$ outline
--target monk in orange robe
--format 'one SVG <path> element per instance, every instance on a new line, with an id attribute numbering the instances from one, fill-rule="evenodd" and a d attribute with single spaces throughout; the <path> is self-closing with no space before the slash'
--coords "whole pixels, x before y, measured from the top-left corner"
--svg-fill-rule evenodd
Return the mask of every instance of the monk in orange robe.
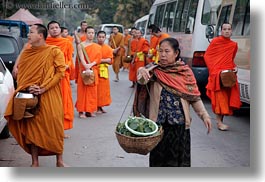
<path id="1" fill-rule="evenodd" d="M 132 36 L 129 34 L 129 30 L 127 27 L 124 31 L 124 40 L 125 56 L 126 56 L 130 55 L 129 51 L 130 47 L 129 44 L 131 40 Z M 125 61 L 123 59 L 122 61 L 123 69 L 129 69 L 129 67 L 130 63 L 123 62 Z"/>
<path id="2" fill-rule="evenodd" d="M 228 129 L 229 127 L 223 123 L 224 115 L 232 115 L 234 109 L 239 109 L 241 105 L 239 92 L 238 81 L 234 86 L 230 88 L 226 87 L 222 87 L 220 81 L 220 72 L 223 70 L 233 70 L 237 68 L 234 62 L 234 59 L 238 49 L 237 43 L 231 40 L 230 37 L 232 33 L 232 26 L 228 23 L 224 23 L 221 27 L 221 36 L 214 38 L 211 42 L 205 53 L 204 58 L 208 68 L 209 72 L 208 84 L 206 86 L 207 91 L 206 92 L 207 96 L 211 99 L 212 109 L 216 116 L 218 129 L 223 131 Z"/>
<path id="3" fill-rule="evenodd" d="M 134 65 L 135 64 L 131 64 L 130 62 L 129 67 L 129 79 L 132 83 L 133 84 L 129 87 L 132 88 L 133 88 L 136 83 L 136 69 Z M 131 55 L 132 58 L 134 56 L 131 54 L 132 50 L 132 41 L 137 38 L 136 35 L 136 30 L 138 30 L 134 27 L 132 27 L 131 30 L 131 34 L 132 36 L 129 42 L 129 47 L 130 49 L 128 50 L 128 54 Z"/>
<path id="4" fill-rule="evenodd" d="M 149 52 L 149 57 L 151 57 L 152 54 L 152 60 L 153 58 L 154 62 L 158 63 L 159 59 L 159 53 L 158 55 L 159 46 L 160 42 L 164 39 L 170 37 L 169 34 L 165 33 L 163 33 L 160 29 L 160 28 L 153 24 L 150 24 L 148 28 L 150 29 L 152 36 L 156 37 L 158 39 L 156 40 L 155 41 L 155 37 L 153 41 L 155 43 L 153 44 L 152 42 L 152 47 L 155 47 L 155 49 L 153 50 L 151 56 L 150 54 L 150 49 Z M 156 41 L 156 45 L 155 44 Z"/>
<path id="5" fill-rule="evenodd" d="M 102 56 L 101 50 L 101 46 L 93 42 L 94 37 L 95 35 L 95 31 L 93 27 L 88 26 L 86 29 L 87 37 L 86 41 L 80 43 L 77 47 L 78 56 L 80 60 L 79 59 L 78 66 L 79 68 L 77 84 L 77 100 L 75 106 L 77 110 L 79 113 L 79 117 L 82 118 L 96 116 L 95 113 L 97 110 L 98 105 L 97 102 L 97 97 L 98 75 L 98 65 L 100 64 Z M 81 72 L 85 71 L 86 70 L 91 70 L 94 72 L 95 78 L 95 83 L 91 85 L 86 85 L 84 84 L 81 76 L 80 77 Z M 84 52 L 85 51 L 88 57 L 87 59 Z"/>
<path id="6" fill-rule="evenodd" d="M 148 61 L 149 63 L 152 62 L 158 63 L 158 57 L 156 56 L 157 54 L 157 50 L 156 50 L 158 43 L 158 37 L 157 37 L 153 35 L 151 35 L 150 42 L 150 46 L 147 57 L 148 57 Z"/>
<path id="7" fill-rule="evenodd" d="M 117 26 L 114 26 L 112 30 L 113 32 L 110 36 L 109 40 L 109 44 L 111 47 L 111 48 L 115 49 L 114 52 L 114 60 L 112 66 L 114 71 L 116 75 L 116 79 L 114 81 L 118 82 L 119 80 L 119 71 L 122 66 L 122 60 L 125 54 L 124 42 L 124 38 L 123 34 L 119 32 L 119 30 Z"/>
<path id="8" fill-rule="evenodd" d="M 102 50 L 102 58 L 100 64 L 98 65 L 99 71 L 99 81 L 97 89 L 98 94 L 98 112 L 106 113 L 104 112 L 106 112 L 103 108 L 104 106 L 108 106 L 110 105 L 112 101 L 111 97 L 110 88 L 109 73 L 108 66 L 112 64 L 113 58 L 113 50 L 109 45 L 105 44 L 104 43 L 106 39 L 106 32 L 102 31 L 99 31 L 97 34 L 97 41 L 100 46 L 101 46 Z"/>
<path id="9" fill-rule="evenodd" d="M 26 118 L 15 120 L 13 118 L 14 114 L 19 111 L 14 111 L 13 97 L 10 100 L 5 113 L 5 117 L 8 122 L 8 126 L 10 131 L 20 146 L 28 153 L 32 155 L 32 167 L 38 167 L 39 165 L 38 156 L 57 155 L 57 167 L 63 167 L 64 165 L 62 157 L 64 144 L 63 113 L 62 97 L 61 90 L 60 81 L 63 77 L 65 72 L 65 65 L 64 56 L 61 50 L 55 46 L 46 45 L 45 40 L 47 36 L 47 31 L 46 27 L 40 24 L 36 24 L 31 26 L 30 32 L 28 36 L 28 41 L 33 47 L 24 50 L 20 56 L 18 67 L 17 82 L 18 86 L 14 94 L 14 98 L 17 93 L 22 91 L 31 93 L 38 97 L 38 103 L 34 117 Z"/>
<path id="10" fill-rule="evenodd" d="M 50 35 L 46 40 L 47 45 L 54 45 L 59 47 L 64 54 L 66 69 L 64 76 L 61 80 L 61 84 L 62 90 L 61 88 L 63 101 L 64 115 L 64 129 L 67 130 L 73 128 L 74 112 L 74 107 L 73 103 L 72 94 L 70 83 L 70 69 L 72 62 L 73 47 L 71 42 L 68 39 L 61 37 L 61 31 L 59 23 L 55 21 L 50 21 L 52 22 L 49 22 L 47 27 Z M 65 137 L 67 138 L 70 136 L 66 135 Z"/>
<path id="11" fill-rule="evenodd" d="M 135 72 L 134 75 L 129 74 L 130 80 L 134 81 L 133 82 L 133 85 L 130 87 L 134 87 L 134 84 L 137 80 L 137 72 L 138 68 L 143 67 L 146 65 L 146 56 L 148 52 L 149 48 L 149 44 L 147 40 L 146 39 L 142 37 L 142 33 L 140 30 L 136 30 L 136 37 L 131 43 L 131 55 L 133 56 L 133 60 L 131 63 L 131 67 L 134 67 Z"/>
<path id="12" fill-rule="evenodd" d="M 72 44 L 74 40 L 74 37 L 69 35 L 68 29 L 65 27 L 61 27 L 61 35 L 63 38 L 67 38 Z M 73 62 L 73 59 L 72 62 L 69 68 L 70 74 L 70 80 L 74 80 L 75 78 L 75 66 Z"/>

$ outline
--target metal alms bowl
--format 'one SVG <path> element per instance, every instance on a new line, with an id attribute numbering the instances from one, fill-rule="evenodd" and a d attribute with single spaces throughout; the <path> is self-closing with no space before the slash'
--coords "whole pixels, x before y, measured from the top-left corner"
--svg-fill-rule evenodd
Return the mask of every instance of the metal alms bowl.
<path id="1" fill-rule="evenodd" d="M 28 99 L 26 98 L 30 99 L 34 98 L 34 95 L 30 93 L 28 93 L 18 92 L 15 97 L 18 98 L 23 98 Z"/>
<path id="2" fill-rule="evenodd" d="M 38 103 L 38 97 L 34 96 L 33 94 L 29 93 L 18 92 L 15 97 L 15 99 L 20 100 L 18 99 L 22 99 L 25 100 L 26 98 L 26 109 L 31 109 L 35 107 Z"/>

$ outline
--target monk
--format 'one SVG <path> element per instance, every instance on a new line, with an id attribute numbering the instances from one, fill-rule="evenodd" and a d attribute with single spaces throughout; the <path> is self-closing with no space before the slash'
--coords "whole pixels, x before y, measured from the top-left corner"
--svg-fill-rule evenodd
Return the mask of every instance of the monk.
<path id="1" fill-rule="evenodd" d="M 129 53 L 130 46 L 129 45 L 129 44 L 132 37 L 129 32 L 129 29 L 127 28 L 125 29 L 124 30 L 124 40 L 125 56 L 131 55 Z M 124 62 L 124 60 L 122 60 L 123 70 L 129 69 L 129 63 Z"/>
<path id="2" fill-rule="evenodd" d="M 113 81 L 118 82 L 119 80 L 119 71 L 122 66 L 122 61 L 123 57 L 125 54 L 124 42 L 124 38 L 123 34 L 119 32 L 119 30 L 117 26 L 113 26 L 113 30 L 112 28 L 113 33 L 110 36 L 109 40 L 109 44 L 111 47 L 111 48 L 115 49 L 114 54 L 114 60 L 112 66 L 114 71 L 116 75 L 116 79 Z"/>
<path id="3" fill-rule="evenodd" d="M 133 88 L 136 83 L 136 69 L 134 65 L 135 64 L 131 64 L 130 62 L 129 69 L 129 79 L 132 83 L 133 84 L 129 87 L 132 88 Z M 131 55 L 132 58 L 134 56 L 131 54 L 132 50 L 132 46 L 131 48 L 132 42 L 135 38 L 136 40 L 136 30 L 138 30 L 134 27 L 132 27 L 131 30 L 131 34 L 132 36 L 129 42 L 129 47 L 128 54 Z"/>
<path id="4" fill-rule="evenodd" d="M 106 39 L 106 32 L 104 31 L 99 31 L 97 34 L 97 41 L 98 43 L 101 47 L 102 54 L 102 58 L 100 64 L 98 65 L 99 69 L 99 81 L 97 89 L 98 101 L 97 99 L 98 108 L 98 112 L 106 113 L 106 112 L 103 108 L 104 106 L 108 106 L 110 105 L 112 101 L 111 97 L 110 88 L 109 73 L 108 66 L 112 64 L 113 58 L 113 50 L 109 45 L 105 44 L 104 43 Z"/>
<path id="5" fill-rule="evenodd" d="M 69 34 L 68 28 L 64 27 L 60 27 L 61 29 L 61 37 L 69 39 L 72 44 L 74 40 L 74 37 L 70 35 Z M 72 63 L 69 69 L 70 71 L 70 80 L 75 80 L 75 63 L 74 65 L 73 61 L 72 59 Z"/>
<path id="6" fill-rule="evenodd" d="M 159 47 L 159 43 L 164 39 L 170 37 L 169 34 L 165 33 L 163 33 L 160 29 L 160 28 L 153 24 L 152 24 L 147 27 L 151 30 L 151 34 L 154 40 L 151 41 L 153 41 L 152 43 L 152 47 L 156 48 L 153 51 L 151 48 L 151 53 L 149 49 L 149 55 L 148 57 L 150 58 L 151 56 L 153 61 L 154 60 L 155 63 L 158 63 L 159 59 L 159 53 L 158 55 Z M 155 43 L 156 41 L 156 45 Z M 154 38 L 155 37 L 157 38 Z"/>
<path id="7" fill-rule="evenodd" d="M 50 21 L 47 26 L 50 35 L 46 40 L 46 44 L 51 45 L 58 46 L 64 54 L 66 70 L 64 76 L 61 80 L 61 88 L 63 101 L 64 115 L 64 130 L 68 130 L 73 128 L 74 112 L 74 108 L 73 104 L 72 93 L 70 83 L 70 69 L 72 62 L 73 47 L 71 42 L 68 39 L 61 37 L 61 32 L 60 25 L 59 23 L 55 21 Z M 65 138 L 69 138 L 69 136 L 65 134 Z"/>
<path id="8" fill-rule="evenodd" d="M 88 26 L 85 31 L 86 31 L 87 35 L 86 41 L 82 42 L 81 43 L 77 45 L 77 49 L 79 60 L 78 65 L 79 68 L 77 84 L 77 100 L 75 106 L 77 110 L 79 113 L 79 117 L 82 118 L 92 117 L 96 116 L 95 113 L 97 110 L 98 105 L 97 102 L 97 96 L 98 74 L 98 65 L 100 64 L 102 56 L 101 50 L 101 46 L 93 42 L 94 37 L 95 35 L 95 31 L 93 27 L 89 26 Z M 85 71 L 87 70 L 91 70 L 94 72 L 95 78 L 95 83 L 91 85 L 86 85 L 84 84 L 81 76 L 80 77 L 81 72 Z M 88 58 L 86 58 L 85 54 L 87 54 Z"/>
<path id="9" fill-rule="evenodd" d="M 15 120 L 13 118 L 14 113 L 19 112 L 14 110 L 13 98 L 10 100 L 5 113 L 5 117 L 8 122 L 8 126 L 10 131 L 18 143 L 25 151 L 31 155 L 32 159 L 31 167 L 38 167 L 39 163 L 38 156 L 56 155 L 57 162 L 56 167 L 64 167 L 65 165 L 63 161 L 64 131 L 63 124 L 63 110 L 61 89 L 60 85 L 60 81 L 63 77 L 66 69 L 64 60 L 64 56 L 61 50 L 55 46 L 46 45 L 45 39 L 46 39 L 48 33 L 46 27 L 40 24 L 36 24 L 31 26 L 28 36 L 28 41 L 32 46 L 32 47 L 23 51 L 18 62 L 17 83 L 18 85 L 13 97 L 19 92 L 26 92 L 31 93 L 38 97 L 38 103 L 34 117 Z"/>
<path id="10" fill-rule="evenodd" d="M 137 72 L 138 68 L 143 67 L 146 65 L 146 56 L 148 52 L 149 48 L 149 44 L 147 40 L 146 39 L 142 37 L 142 33 L 141 31 L 137 29 L 135 33 L 136 34 L 136 38 L 132 40 L 131 45 L 131 54 L 133 57 L 133 61 L 131 62 L 131 66 L 134 67 L 134 68 L 136 72 L 132 76 L 133 84 L 131 87 L 133 88 L 137 79 Z"/>
<path id="11" fill-rule="evenodd" d="M 221 86 L 220 79 L 220 72 L 223 70 L 236 70 L 236 64 L 234 63 L 234 59 L 238 49 L 237 43 L 230 39 L 232 32 L 232 25 L 228 23 L 224 23 L 221 27 L 221 36 L 214 38 L 211 42 L 205 53 L 204 58 L 209 71 L 208 83 L 206 86 L 207 91 L 206 92 L 207 96 L 211 99 L 212 109 L 216 115 L 217 125 L 219 130 L 224 131 L 228 130 L 230 126 L 223 124 L 224 115 L 232 115 L 234 109 L 239 109 L 241 105 L 240 98 L 240 94 L 238 85 L 238 81 L 232 88 Z"/>
<path id="12" fill-rule="evenodd" d="M 77 50 L 77 45 L 86 40 L 87 36 L 85 31 L 88 25 L 86 21 L 84 19 L 82 22 L 81 20 L 80 27 L 81 27 L 80 32 L 76 32 L 75 30 L 74 35 L 74 39 L 76 44 L 76 48 Z M 78 58 L 78 53 L 76 56 L 75 63 L 76 67 L 75 65 L 75 73 L 78 73 L 76 74 L 75 75 L 75 81 L 77 84 L 79 70 L 78 61 L 79 61 Z"/>

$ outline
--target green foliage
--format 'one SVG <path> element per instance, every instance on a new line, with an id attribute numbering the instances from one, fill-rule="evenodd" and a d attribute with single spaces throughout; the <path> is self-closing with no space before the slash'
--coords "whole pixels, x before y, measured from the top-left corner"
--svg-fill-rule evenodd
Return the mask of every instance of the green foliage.
<path id="1" fill-rule="evenodd" d="M 67 27 L 71 32 L 79 26 L 82 20 L 87 20 L 89 25 L 96 26 L 102 23 L 118 23 L 123 25 L 126 27 L 132 27 L 135 20 L 149 13 L 150 8 L 154 1 L 155 0 L 96 0 L 66 0 L 62 1 L 50 0 L 2 0 L 0 4 L 0 19 L 4 19 L 14 14 L 20 7 L 15 5 L 18 5 L 43 4 L 63 2 L 65 4 L 84 4 L 88 5 L 85 9 L 67 8 L 52 9 L 32 8 L 28 8 L 31 13 L 35 16 L 42 19 L 46 26 L 49 21 L 54 20 L 58 21 L 61 25 Z M 3 5 L 10 3 L 7 7 Z"/>
<path id="2" fill-rule="evenodd" d="M 147 118 L 133 117 L 129 117 L 128 120 L 128 127 L 135 131 L 143 133 L 149 133 L 155 130 L 155 126 L 154 122 L 146 119 Z M 128 130 L 125 125 L 125 121 L 123 122 L 119 122 L 116 128 L 116 131 L 127 136 L 136 137 L 140 137 L 137 135 L 135 135 Z M 154 134 L 151 136 L 155 136 L 159 134 L 159 131 Z"/>

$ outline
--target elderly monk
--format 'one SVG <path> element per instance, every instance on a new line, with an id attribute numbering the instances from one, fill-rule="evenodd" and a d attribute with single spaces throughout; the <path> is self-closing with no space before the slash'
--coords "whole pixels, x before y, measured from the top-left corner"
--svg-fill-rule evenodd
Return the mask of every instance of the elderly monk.
<path id="1" fill-rule="evenodd" d="M 60 25 L 59 23 L 55 21 L 50 21 L 47 26 L 50 36 L 46 38 L 46 42 L 49 46 L 50 45 L 58 46 L 64 54 L 66 70 L 63 79 L 61 79 L 61 84 L 62 90 L 61 88 L 63 101 L 64 115 L 64 129 L 67 130 L 73 128 L 74 112 L 74 107 L 72 97 L 72 93 L 70 83 L 70 69 L 72 62 L 73 47 L 71 42 L 68 39 L 61 37 L 61 32 Z M 69 138 L 69 136 L 65 134 L 65 138 Z"/>
<path id="2" fill-rule="evenodd" d="M 241 105 L 240 98 L 238 83 L 236 83 L 232 88 L 221 86 L 220 81 L 220 72 L 223 70 L 233 70 L 237 68 L 234 62 L 234 59 L 238 49 L 237 43 L 231 40 L 230 38 L 232 34 L 232 26 L 228 23 L 224 23 L 221 27 L 221 36 L 217 37 L 213 39 L 208 47 L 204 56 L 209 72 L 208 84 L 206 86 L 207 91 L 206 92 L 207 96 L 211 99 L 212 109 L 216 115 L 217 125 L 219 130 L 223 131 L 228 130 L 229 127 L 223 123 L 224 115 L 232 115 L 234 109 L 239 109 Z"/>
<path id="3" fill-rule="evenodd" d="M 63 77 L 65 72 L 65 65 L 63 53 L 58 47 L 54 46 L 46 45 L 45 40 L 47 36 L 47 31 L 46 27 L 40 24 L 36 24 L 31 27 L 28 37 L 28 41 L 32 46 L 31 48 L 24 50 L 20 57 L 18 65 L 17 83 L 18 85 L 16 90 L 14 96 L 20 91 L 28 92 L 33 94 L 38 97 L 38 103 L 34 117 L 27 118 L 23 118 L 19 120 L 14 120 L 13 116 L 18 111 L 14 111 L 13 98 L 10 100 L 5 113 L 5 117 L 7 120 L 10 131 L 20 146 L 28 153 L 32 155 L 32 167 L 38 167 L 39 165 L 38 156 L 55 155 L 57 156 L 57 160 L 56 167 L 63 167 L 64 165 L 62 156 L 63 152 L 64 138 L 63 117 L 63 108 L 60 81 Z"/>
<path id="4" fill-rule="evenodd" d="M 112 66 L 114 71 L 116 75 L 116 79 L 113 81 L 118 82 L 119 80 L 119 71 L 122 66 L 122 61 L 123 57 L 125 54 L 124 42 L 124 38 L 123 34 L 119 32 L 119 30 L 117 26 L 113 26 L 112 30 L 113 32 L 110 36 L 109 40 L 109 44 L 111 47 L 111 48 L 115 49 L 114 52 L 114 60 Z"/>
<path id="5" fill-rule="evenodd" d="M 104 31 L 99 31 L 97 34 L 97 41 L 98 43 L 101 47 L 102 54 L 102 58 L 100 64 L 98 65 L 99 69 L 99 81 L 97 89 L 98 101 L 97 99 L 98 105 L 98 112 L 106 113 L 104 112 L 106 112 L 103 108 L 104 106 L 108 106 L 110 105 L 112 101 L 110 91 L 109 71 L 108 68 L 109 65 L 112 64 L 113 58 L 113 49 L 108 45 L 103 43 L 106 39 L 106 32 Z"/>
<path id="6" fill-rule="evenodd" d="M 82 42 L 81 43 L 77 45 L 77 50 L 79 59 L 78 66 L 79 68 L 77 84 L 77 100 L 75 106 L 77 110 L 79 113 L 79 117 L 82 118 L 91 117 L 96 116 L 95 113 L 97 110 L 97 96 L 98 74 L 98 69 L 97 65 L 99 65 L 101 61 L 102 55 L 101 50 L 101 46 L 93 42 L 94 37 L 95 35 L 95 31 L 93 27 L 89 26 L 86 29 L 87 37 L 86 41 Z M 91 85 L 86 85 L 84 84 L 81 76 L 81 72 L 86 71 L 86 70 L 93 71 L 95 76 L 95 82 Z M 87 54 L 87 59 L 86 57 Z"/>
<path id="7" fill-rule="evenodd" d="M 133 85 L 130 87 L 133 88 L 134 86 L 134 84 L 137 80 L 137 72 L 138 68 L 143 67 L 146 65 L 146 56 L 148 52 L 149 48 L 149 44 L 147 40 L 146 39 L 142 37 L 142 33 L 140 30 L 136 30 L 135 34 L 136 36 L 136 38 L 132 40 L 131 45 L 131 55 L 133 56 L 133 60 L 131 63 L 131 67 L 135 67 L 134 68 L 136 72 L 131 76 L 132 82 L 133 80 Z"/>

